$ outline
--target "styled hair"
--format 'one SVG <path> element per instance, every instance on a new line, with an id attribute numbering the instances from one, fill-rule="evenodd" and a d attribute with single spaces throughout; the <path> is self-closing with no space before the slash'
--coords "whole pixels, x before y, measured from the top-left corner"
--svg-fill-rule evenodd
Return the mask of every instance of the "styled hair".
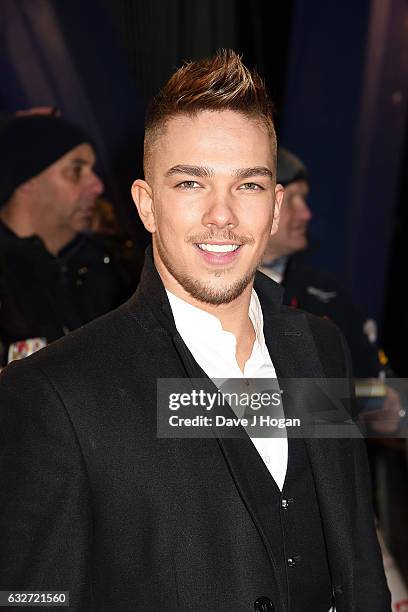
<path id="1" fill-rule="evenodd" d="M 185 62 L 172 76 L 157 95 L 153 99 L 146 113 L 145 127 L 144 160 L 145 176 L 149 168 L 151 151 L 156 141 L 165 128 L 167 121 L 178 115 L 194 116 L 201 111 L 221 111 L 228 110 L 235 111 L 249 118 L 259 121 L 264 124 L 271 139 L 275 168 L 276 166 L 276 136 L 273 119 L 273 106 L 262 79 L 255 70 L 251 71 L 246 67 L 237 53 L 229 49 L 220 49 L 213 57 L 196 61 Z"/>

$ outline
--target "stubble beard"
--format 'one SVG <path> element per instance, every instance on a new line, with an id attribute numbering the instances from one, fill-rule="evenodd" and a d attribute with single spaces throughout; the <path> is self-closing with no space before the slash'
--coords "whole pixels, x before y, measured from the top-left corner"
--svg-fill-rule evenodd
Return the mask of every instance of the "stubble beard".
<path id="1" fill-rule="evenodd" d="M 230 303 L 240 296 L 249 284 L 253 281 L 256 272 L 261 260 L 241 278 L 227 285 L 218 288 L 194 278 L 187 273 L 175 267 L 170 260 L 158 236 L 156 243 L 158 253 L 163 263 L 167 270 L 190 296 L 198 301 L 216 306 Z M 221 269 L 213 275 L 220 278 L 228 273 L 226 269 Z"/>

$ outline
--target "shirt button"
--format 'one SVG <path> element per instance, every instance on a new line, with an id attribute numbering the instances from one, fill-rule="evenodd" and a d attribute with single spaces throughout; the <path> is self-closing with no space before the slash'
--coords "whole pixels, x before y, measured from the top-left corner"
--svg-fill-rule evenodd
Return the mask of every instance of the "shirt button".
<path id="1" fill-rule="evenodd" d="M 110 258 L 109 256 L 105 256 L 103 260 L 105 264 L 108 264 L 110 262 Z"/>
<path id="2" fill-rule="evenodd" d="M 254 608 L 255 612 L 274 612 L 275 608 L 275 607 L 271 600 L 267 597 L 262 596 L 257 599 L 254 603 Z"/>

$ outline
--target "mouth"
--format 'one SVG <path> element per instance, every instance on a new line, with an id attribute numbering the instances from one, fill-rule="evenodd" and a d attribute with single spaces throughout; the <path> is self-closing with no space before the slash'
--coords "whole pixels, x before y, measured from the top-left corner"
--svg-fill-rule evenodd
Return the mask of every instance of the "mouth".
<path id="1" fill-rule="evenodd" d="M 302 235 L 302 236 L 306 234 L 307 230 L 307 227 L 302 225 L 303 226 L 296 226 L 292 228 L 292 230 L 293 234 L 297 236 Z"/>
<path id="2" fill-rule="evenodd" d="M 242 244 L 222 242 L 224 243 L 195 243 L 194 246 L 202 258 L 207 264 L 224 265 L 224 266 L 232 263 L 237 259 L 242 249 Z"/>
<path id="3" fill-rule="evenodd" d="M 96 208 L 96 206 L 92 204 L 82 208 L 80 211 L 81 216 L 86 217 L 91 217 L 95 214 Z"/>

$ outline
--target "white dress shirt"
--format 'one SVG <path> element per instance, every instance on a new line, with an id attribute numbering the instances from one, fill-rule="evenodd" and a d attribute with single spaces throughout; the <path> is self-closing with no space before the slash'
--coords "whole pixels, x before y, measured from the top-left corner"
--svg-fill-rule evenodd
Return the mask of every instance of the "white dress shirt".
<path id="1" fill-rule="evenodd" d="M 222 393 L 222 383 L 230 379 L 276 379 L 276 373 L 265 342 L 263 330 L 263 316 L 261 306 L 255 290 L 252 290 L 249 312 L 249 316 L 255 331 L 256 337 L 251 355 L 245 364 L 243 373 L 238 365 L 236 357 L 236 339 L 233 333 L 224 330 L 218 318 L 188 303 L 166 290 L 175 321 L 176 328 L 196 361 L 203 370 L 215 383 Z M 281 437 L 271 438 L 250 438 L 279 488 L 283 488 L 287 468 L 288 450 L 286 432 L 283 428 L 280 432 Z"/>

